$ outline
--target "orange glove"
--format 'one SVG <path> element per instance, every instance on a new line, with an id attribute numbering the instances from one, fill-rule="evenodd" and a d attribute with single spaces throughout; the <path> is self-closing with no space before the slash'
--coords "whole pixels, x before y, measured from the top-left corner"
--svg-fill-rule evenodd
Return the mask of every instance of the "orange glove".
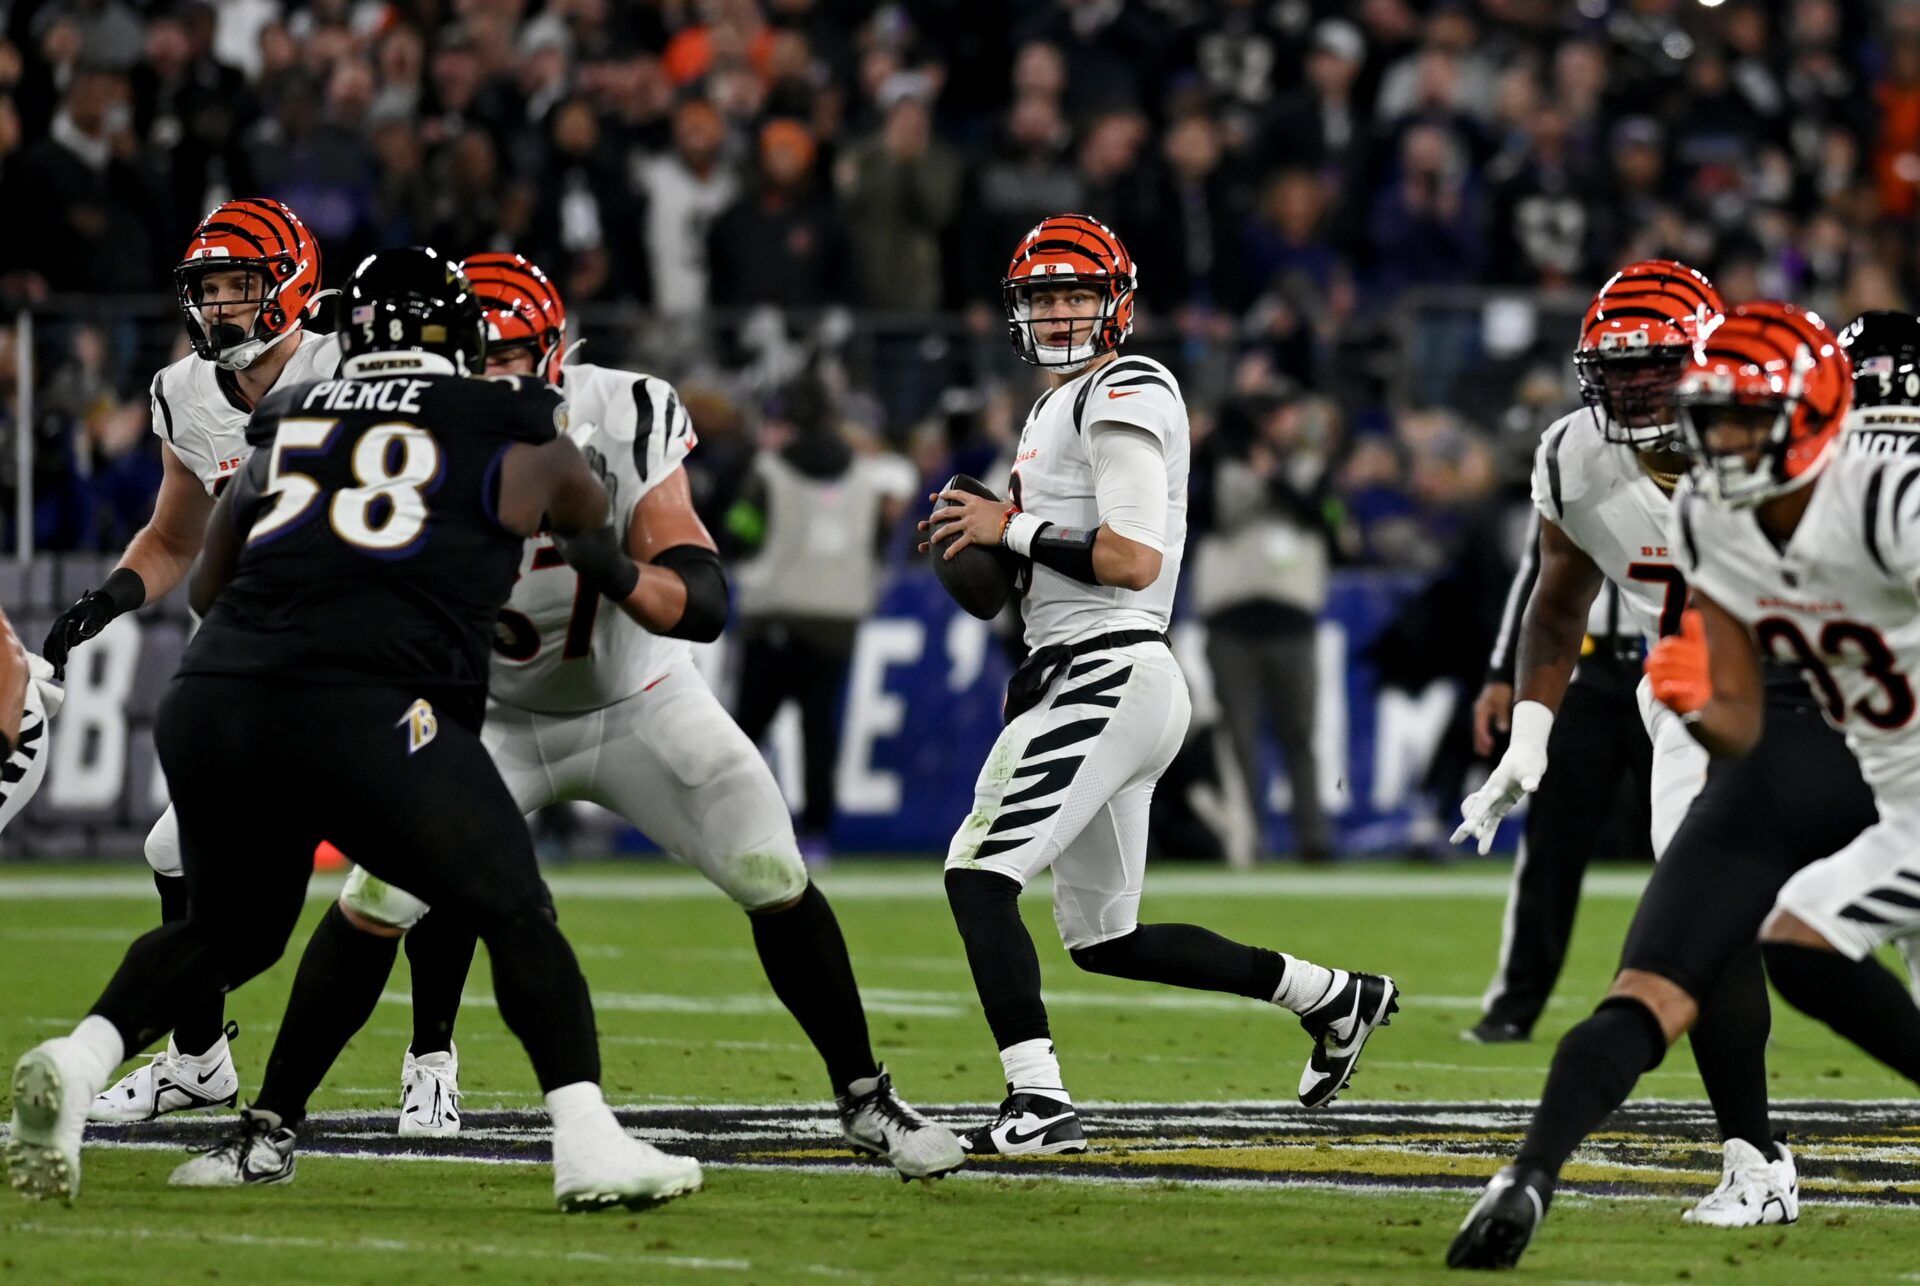
<path id="1" fill-rule="evenodd" d="M 1713 695 L 1708 648 L 1703 615 L 1696 608 L 1683 612 L 1680 633 L 1661 638 L 1646 658 L 1645 668 L 1654 698 L 1683 716 L 1703 709 Z"/>

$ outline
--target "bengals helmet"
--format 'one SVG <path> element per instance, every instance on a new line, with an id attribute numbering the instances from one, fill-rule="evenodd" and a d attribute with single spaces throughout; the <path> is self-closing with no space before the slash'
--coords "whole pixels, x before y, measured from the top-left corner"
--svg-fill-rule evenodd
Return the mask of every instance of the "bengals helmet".
<path id="1" fill-rule="evenodd" d="M 1137 275 L 1133 261 L 1116 235 L 1107 226 L 1083 215 L 1061 214 L 1045 219 L 1026 234 L 1018 246 L 1001 284 L 1010 340 L 1022 360 L 1064 375 L 1081 369 L 1099 355 L 1117 348 L 1132 333 Z M 1081 343 L 1043 344 L 1043 329 L 1068 323 L 1068 318 L 1033 319 L 1031 305 L 1033 288 L 1038 287 L 1087 286 L 1101 298 L 1098 316 L 1091 318 L 1091 333 Z"/>
<path id="2" fill-rule="evenodd" d="M 562 361 L 566 348 L 566 313 L 560 293 L 545 273 L 527 258 L 515 253 L 490 252 L 471 255 L 460 264 L 477 295 L 487 323 L 488 354 L 496 356 L 504 349 L 529 348 L 534 355 L 534 372 L 553 383 L 560 383 Z"/>
<path id="3" fill-rule="evenodd" d="M 1697 490 L 1722 508 L 1747 508 L 1805 485 L 1818 475 L 1842 429 L 1852 396 L 1851 363 L 1834 333 L 1817 315 L 1786 302 L 1762 301 L 1737 306 L 1699 343 L 1675 393 L 1683 448 L 1692 459 L 1691 471 Z"/>
<path id="4" fill-rule="evenodd" d="M 299 218 L 283 203 L 265 198 L 242 198 L 223 203 L 201 220 L 174 272 L 178 301 L 195 355 L 229 370 L 241 369 L 300 328 L 304 317 L 318 301 L 321 277 L 320 247 Z M 204 286 L 209 275 L 238 270 L 248 273 L 248 283 L 241 297 L 206 300 Z M 217 305 L 252 304 L 258 303 L 249 327 L 205 313 Z"/>
<path id="5" fill-rule="evenodd" d="M 1599 289 L 1584 315 L 1574 361 L 1583 397 L 1605 439 L 1652 451 L 1672 444 L 1672 427 L 1668 400 L 1697 340 L 1715 325 L 1724 308 L 1717 291 L 1701 272 L 1673 260 L 1640 260 L 1620 270 Z"/>

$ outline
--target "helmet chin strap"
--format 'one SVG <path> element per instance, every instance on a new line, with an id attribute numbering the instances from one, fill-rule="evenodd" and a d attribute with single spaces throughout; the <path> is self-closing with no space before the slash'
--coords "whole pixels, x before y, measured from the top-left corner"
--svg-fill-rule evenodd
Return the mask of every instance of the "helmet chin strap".
<path id="1" fill-rule="evenodd" d="M 300 326 L 292 326 L 270 340 L 247 339 L 235 345 L 219 347 L 216 351 L 215 364 L 222 369 L 233 371 L 245 369 L 265 353 L 275 347 L 300 330 Z M 215 327 L 216 334 L 219 329 L 227 324 Z"/>

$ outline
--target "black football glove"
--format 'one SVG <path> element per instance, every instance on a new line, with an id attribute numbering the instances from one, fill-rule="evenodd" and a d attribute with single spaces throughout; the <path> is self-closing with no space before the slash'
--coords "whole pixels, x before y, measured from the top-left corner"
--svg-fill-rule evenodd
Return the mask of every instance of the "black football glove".
<path id="1" fill-rule="evenodd" d="M 63 680 L 66 662 L 72 647 L 96 636 L 117 616 L 139 607 L 145 601 L 145 587 L 138 574 L 127 568 L 115 569 L 101 587 L 84 594 L 55 620 L 43 645 L 42 655 L 53 667 L 55 680 Z"/>
<path id="2" fill-rule="evenodd" d="M 570 536 L 553 535 L 554 543 L 566 561 L 589 587 L 615 602 L 624 601 L 633 591 L 639 581 L 639 566 L 623 548 L 613 525 L 609 523 L 593 531 Z"/>

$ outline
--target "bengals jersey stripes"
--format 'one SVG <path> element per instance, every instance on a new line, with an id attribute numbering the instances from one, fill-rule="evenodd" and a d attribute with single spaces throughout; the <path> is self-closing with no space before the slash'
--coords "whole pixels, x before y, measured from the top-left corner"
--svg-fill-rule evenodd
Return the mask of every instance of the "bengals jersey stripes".
<path id="1" fill-rule="evenodd" d="M 151 384 L 152 429 L 212 494 L 241 468 L 251 452 L 245 433 L 252 411 L 238 392 L 231 375 L 211 362 L 189 354 L 159 371 Z M 341 359 L 335 337 L 305 330 L 284 342 L 297 345 L 275 385 L 276 389 L 334 377 Z"/>

